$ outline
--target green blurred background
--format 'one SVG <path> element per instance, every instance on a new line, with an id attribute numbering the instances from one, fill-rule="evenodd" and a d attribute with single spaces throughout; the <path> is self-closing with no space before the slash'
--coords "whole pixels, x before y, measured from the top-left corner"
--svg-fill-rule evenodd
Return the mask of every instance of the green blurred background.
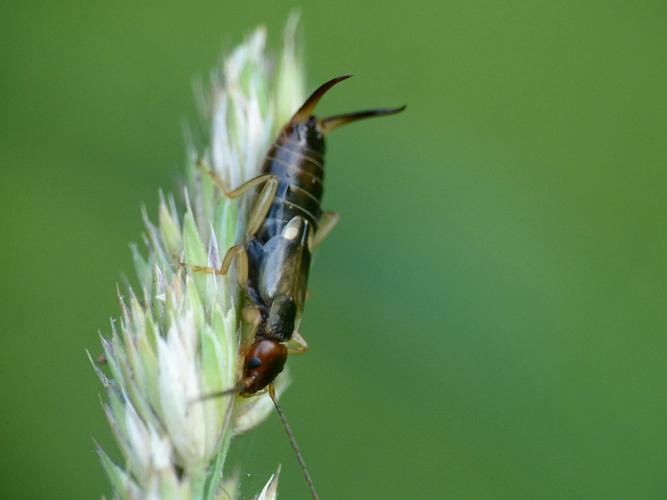
<path id="1" fill-rule="evenodd" d="M 318 255 L 303 330 L 313 349 L 308 355 L 291 361 L 295 382 L 283 401 L 323 498 L 542 498 L 665 498 L 667 494 L 667 361 L 665 187 L 667 9 L 661 1 L 469 2 L 338 2 L 302 5 L 309 89 L 331 76 L 350 71 L 356 77 L 335 89 L 321 104 L 323 114 L 407 103 L 404 115 L 345 128 L 330 138 L 326 206 L 341 212 L 343 221 Z M 1 498 L 97 498 L 109 490 L 90 437 L 114 449 L 97 397 L 101 390 L 83 350 L 98 352 L 97 330 L 108 331 L 108 318 L 118 314 L 114 284 L 133 268 L 127 243 L 141 239 L 140 204 L 155 215 L 159 188 L 172 189 L 185 161 L 182 120 L 196 120 L 191 81 L 206 76 L 221 54 L 260 22 L 269 27 L 270 43 L 275 48 L 292 2 L 14 2 L 4 4 L 0 25 L 0 162 L 1 208 L 0 491 Z M 307 490 L 276 417 L 237 444 L 236 461 L 242 466 L 247 497 L 261 486 L 277 463 L 283 463 L 282 498 L 307 498 Z"/>

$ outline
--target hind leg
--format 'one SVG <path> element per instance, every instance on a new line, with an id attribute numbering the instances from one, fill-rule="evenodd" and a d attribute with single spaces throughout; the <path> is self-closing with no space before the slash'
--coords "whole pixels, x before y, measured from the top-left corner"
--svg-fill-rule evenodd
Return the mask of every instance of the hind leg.
<path id="1" fill-rule="evenodd" d="M 247 236 L 253 236 L 261 226 L 275 197 L 279 182 L 276 176 L 269 174 L 264 174 L 256 177 L 242 184 L 235 189 L 229 191 L 222 180 L 217 176 L 213 170 L 206 168 L 206 173 L 227 198 L 234 199 L 261 185 L 263 185 L 251 209 L 248 220 L 246 232 Z M 204 168 L 200 163 L 201 168 Z"/>

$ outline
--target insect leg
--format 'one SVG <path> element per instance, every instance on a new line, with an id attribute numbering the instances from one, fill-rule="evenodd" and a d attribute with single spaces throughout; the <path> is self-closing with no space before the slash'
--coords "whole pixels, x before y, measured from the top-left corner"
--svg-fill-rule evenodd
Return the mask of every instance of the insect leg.
<path id="1" fill-rule="evenodd" d="M 254 342 L 256 333 L 262 320 L 261 312 L 256 306 L 248 305 L 243 308 L 242 312 L 243 320 L 250 325 L 250 330 L 245 337 L 246 339 L 241 349 L 244 356 L 246 351 L 250 348 L 251 344 Z"/>
<path id="2" fill-rule="evenodd" d="M 265 182 L 250 212 L 246 232 L 247 236 L 253 236 L 259 229 L 264 221 L 269 210 L 274 200 L 279 183 L 278 179 L 274 176 L 267 174 L 256 178 L 265 177 L 261 182 Z"/>
<path id="3" fill-rule="evenodd" d="M 200 168 L 204 169 L 206 174 L 210 177 L 218 188 L 223 192 L 225 196 L 232 199 L 236 198 L 257 187 L 264 184 L 250 213 L 246 233 L 249 237 L 255 234 L 263 222 L 274 199 L 279 183 L 278 179 L 272 174 L 264 174 L 256 177 L 242 184 L 235 189 L 229 190 L 223 181 L 216 174 L 212 169 L 206 167 L 201 163 L 199 163 Z"/>
<path id="4" fill-rule="evenodd" d="M 224 194 L 228 198 L 234 199 L 244 194 L 258 186 L 275 178 L 275 176 L 268 174 L 263 174 L 258 176 L 243 183 L 233 190 L 229 190 L 223 180 L 211 169 L 200 163 L 199 166 L 211 178 L 214 183 Z"/>
<path id="5" fill-rule="evenodd" d="M 328 236 L 340 220 L 340 216 L 337 212 L 326 211 L 328 212 L 323 212 L 319 223 L 318 228 L 314 236 L 312 244 L 312 248 L 315 248 L 321 244 L 324 239 Z"/>
<path id="6" fill-rule="evenodd" d="M 219 275 L 225 275 L 229 270 L 233 261 L 236 260 L 237 268 L 237 278 L 239 285 L 244 286 L 246 285 L 248 277 L 248 260 L 245 248 L 241 245 L 235 245 L 230 248 L 225 255 L 222 263 L 219 269 L 202 266 L 192 265 L 191 268 L 194 272 L 201 272 Z"/>
<path id="7" fill-rule="evenodd" d="M 292 337 L 288 343 L 288 353 L 291 355 L 298 355 L 305 354 L 309 349 L 308 344 L 298 331 L 293 331 Z"/>
<path id="8" fill-rule="evenodd" d="M 233 199 L 238 197 L 267 181 L 273 177 L 271 174 L 263 174 L 245 182 L 233 190 L 229 190 L 223 181 L 216 174 L 213 170 L 207 169 L 206 171 L 207 175 L 211 178 L 217 187 L 223 192 L 226 197 Z"/>

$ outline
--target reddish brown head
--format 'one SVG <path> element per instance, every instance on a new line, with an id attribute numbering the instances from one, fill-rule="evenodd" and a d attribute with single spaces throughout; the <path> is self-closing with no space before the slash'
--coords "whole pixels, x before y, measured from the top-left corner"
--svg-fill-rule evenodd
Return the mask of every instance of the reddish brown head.
<path id="1" fill-rule="evenodd" d="M 271 383 L 283 369 L 287 359 L 287 349 L 285 345 L 274 340 L 261 338 L 254 341 L 247 353 L 244 360 L 243 375 L 242 381 L 243 387 L 240 392 L 240 396 L 249 396 L 261 390 Z"/>

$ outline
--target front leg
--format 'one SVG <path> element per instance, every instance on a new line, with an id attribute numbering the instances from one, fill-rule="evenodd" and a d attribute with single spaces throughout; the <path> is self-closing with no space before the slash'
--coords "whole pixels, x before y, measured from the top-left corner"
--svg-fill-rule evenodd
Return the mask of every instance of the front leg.
<path id="1" fill-rule="evenodd" d="M 292 335 L 292 338 L 287 342 L 288 350 L 289 355 L 301 355 L 306 353 L 309 349 L 309 345 L 299 332 L 295 330 Z"/>
<path id="2" fill-rule="evenodd" d="M 262 321 L 262 315 L 260 309 L 254 305 L 247 305 L 243 308 L 242 313 L 243 321 L 251 326 L 249 331 L 248 331 L 241 349 L 243 357 L 255 340 L 256 334 Z"/>

